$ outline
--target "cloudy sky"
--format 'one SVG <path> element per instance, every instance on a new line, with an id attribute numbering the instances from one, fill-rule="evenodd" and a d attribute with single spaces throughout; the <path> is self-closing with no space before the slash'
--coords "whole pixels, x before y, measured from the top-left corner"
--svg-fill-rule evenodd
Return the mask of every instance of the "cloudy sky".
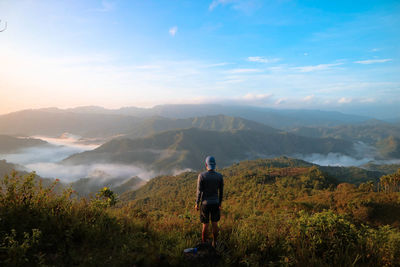
<path id="1" fill-rule="evenodd" d="M 168 103 L 231 103 L 282 108 L 306 108 L 333 110 L 385 118 L 400 116 L 400 82 L 400 1 L 361 1 L 222 0 L 198 1 L 173 0 L 167 1 L 90 1 L 0 0 L 0 30 L 7 24 L 7 29 L 0 33 L 0 114 L 23 109 L 55 106 L 63 108 L 85 105 L 98 105 L 110 108 L 125 106 L 151 106 Z"/>

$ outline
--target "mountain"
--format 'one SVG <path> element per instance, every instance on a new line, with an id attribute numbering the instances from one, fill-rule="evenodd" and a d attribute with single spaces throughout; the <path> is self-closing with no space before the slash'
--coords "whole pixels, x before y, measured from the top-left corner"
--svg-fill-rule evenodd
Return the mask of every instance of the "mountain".
<path id="1" fill-rule="evenodd" d="M 32 173 L 27 171 L 26 170 L 23 166 L 16 164 L 8 162 L 5 160 L 0 160 L 0 182 L 6 175 L 10 176 L 14 173 L 12 172 L 18 173 L 18 176 L 24 176 L 29 175 Z M 39 176 L 35 174 L 34 180 L 38 181 L 42 181 L 41 182 L 43 186 L 48 186 L 54 183 L 55 179 L 49 178 L 44 178 Z M 59 192 L 63 189 L 64 189 L 65 184 L 58 182 L 54 189 L 58 192 Z"/>
<path id="2" fill-rule="evenodd" d="M 387 158 L 400 158 L 400 127 L 398 126 L 381 121 L 375 120 L 370 120 L 363 123 L 354 125 L 344 125 L 332 127 L 300 127 L 290 130 L 291 133 L 303 136 L 318 138 L 327 138 L 327 137 L 347 140 L 353 142 L 362 142 L 376 149 L 380 157 Z"/>
<path id="3" fill-rule="evenodd" d="M 329 137 L 347 140 L 352 141 L 361 141 L 370 144 L 374 144 L 378 141 L 386 138 L 390 136 L 400 137 L 400 127 L 395 125 L 376 120 L 370 120 L 360 124 L 353 124 L 343 125 L 332 127 L 300 127 L 292 129 L 290 132 L 299 135 L 310 137 Z"/>
<path id="4" fill-rule="evenodd" d="M 391 136 L 388 137 L 382 140 L 379 140 L 376 145 L 378 150 L 383 157 L 386 158 L 395 158 L 399 159 L 400 157 L 400 139 L 399 137 L 395 137 L 391 135 Z"/>
<path id="5" fill-rule="evenodd" d="M 361 166 L 361 168 L 372 171 L 377 171 L 381 172 L 385 175 L 397 172 L 398 169 L 400 169 L 400 163 L 394 164 L 376 164 L 371 162 Z"/>
<path id="6" fill-rule="evenodd" d="M 277 133 L 280 131 L 278 130 L 263 124 L 237 117 L 232 117 L 224 115 L 216 115 L 214 116 L 197 117 L 182 119 L 172 119 L 158 116 L 145 119 L 139 123 L 136 127 L 122 137 L 125 138 L 132 138 L 143 137 L 165 131 L 178 129 L 197 128 L 205 130 L 225 131 L 244 130 L 252 130 L 273 133 Z"/>
<path id="7" fill-rule="evenodd" d="M 285 129 L 302 125 L 303 126 L 329 126 L 350 123 L 357 123 L 365 121 L 369 119 L 368 117 L 346 114 L 340 112 L 315 110 L 300 110 L 296 109 L 290 110 L 284 110 L 249 106 L 210 104 L 184 104 L 180 105 L 159 105 L 149 109 L 141 109 L 128 107 L 115 111 L 124 114 L 128 114 L 136 116 L 152 116 L 157 115 L 172 118 L 184 118 L 202 116 L 216 115 L 221 114 L 236 117 L 240 117 L 268 125 L 275 128 Z"/>
<path id="8" fill-rule="evenodd" d="M 221 115 L 180 119 L 174 119 L 157 116 L 143 118 L 114 114 L 97 113 L 106 109 L 94 107 L 88 107 L 86 108 L 78 108 L 71 110 L 61 110 L 56 108 L 39 110 L 28 110 L 0 116 L 0 134 L 27 135 L 39 135 L 54 136 L 58 137 L 66 132 L 76 135 L 89 138 L 98 137 L 108 138 L 118 136 L 124 136 L 130 138 L 142 137 L 167 130 L 196 127 L 202 129 L 223 131 L 224 130 L 241 130 L 246 129 L 268 131 L 278 131 L 263 124 L 248 120 Z"/>
<path id="9" fill-rule="evenodd" d="M 227 166 L 237 161 L 277 155 L 309 154 L 314 153 L 326 154 L 332 152 L 347 154 L 352 153 L 352 143 L 346 141 L 329 138 L 321 139 L 302 137 L 287 133 L 280 133 L 249 130 L 223 131 L 212 131 L 190 128 L 169 131 L 158 133 L 148 137 L 133 139 L 114 139 L 93 150 L 73 155 L 64 160 L 64 164 L 81 164 L 97 162 L 106 162 L 141 165 L 162 172 L 169 172 L 189 168 L 197 170 L 202 169 L 204 158 L 210 154 L 215 155 L 219 167 Z"/>
<path id="10" fill-rule="evenodd" d="M 31 110 L 27 110 L 6 114 L 0 116 L 0 134 L 28 136 L 33 135 L 59 136 L 66 132 L 84 137 L 109 137 L 128 132 L 134 124 L 142 119 L 130 116 L 107 114 L 100 114 L 78 113 L 70 112 L 63 110 L 52 108 L 53 109 Z"/>
<path id="11" fill-rule="evenodd" d="M 140 122 L 143 118 L 158 117 L 166 117 L 172 119 L 184 119 L 196 117 L 223 115 L 234 117 L 239 117 L 281 129 L 286 129 L 303 126 L 332 126 L 364 122 L 372 118 L 331 111 L 311 110 L 280 110 L 276 109 L 247 106 L 241 106 L 210 104 L 190 105 L 161 105 L 150 108 L 126 107 L 118 109 L 106 109 L 102 107 L 90 106 L 63 110 L 55 108 L 51 108 L 34 110 L 26 110 L 3 115 L 0 116 L 0 133 L 7 134 L 24 134 L 28 135 L 37 134 L 44 134 L 59 135 L 65 132 L 70 132 L 78 135 L 95 137 L 101 135 L 113 135 L 126 132 L 134 127 L 135 123 Z"/>
<path id="12" fill-rule="evenodd" d="M 24 167 L 21 166 L 16 164 L 10 163 L 5 160 L 0 160 L 0 175 L 1 179 L 4 175 L 7 175 L 13 172 L 14 170 L 17 171 L 23 172 L 24 171 Z"/>
<path id="13" fill-rule="evenodd" d="M 49 144 L 43 140 L 31 138 L 19 138 L 11 136 L 4 135 L 0 135 L 0 153 L 11 153 L 16 152 L 19 150 L 31 147 L 44 146 Z"/>

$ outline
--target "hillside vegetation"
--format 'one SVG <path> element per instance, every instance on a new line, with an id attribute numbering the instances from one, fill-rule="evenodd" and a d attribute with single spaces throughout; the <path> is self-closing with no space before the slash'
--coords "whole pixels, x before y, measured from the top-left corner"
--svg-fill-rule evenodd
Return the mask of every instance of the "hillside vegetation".
<path id="1" fill-rule="evenodd" d="M 302 161 L 286 158 L 267 160 L 244 161 L 220 170 L 225 178 L 225 192 L 222 211 L 220 243 L 217 247 L 218 256 L 198 260 L 183 256 L 183 248 L 196 246 L 200 239 L 200 225 L 198 212 L 193 211 L 197 173 L 188 172 L 175 176 L 162 176 L 154 178 L 138 190 L 124 193 L 115 206 L 115 194 L 108 188 L 103 188 L 94 199 L 81 199 L 71 198 L 72 191 L 67 190 L 62 194 L 56 194 L 51 187 L 43 188 L 34 184 L 32 175 L 22 178 L 15 174 L 2 180 L 0 200 L 0 228 L 1 236 L 0 263 L 4 266 L 18 266 L 50 265 L 69 266 L 73 265 L 88 266 L 152 266 L 165 265 L 198 266 L 221 266 L 236 265 L 259 266 L 397 266 L 400 261 L 400 171 L 381 178 L 378 184 L 366 182 L 358 186 L 348 183 L 342 183 L 319 169 Z"/>

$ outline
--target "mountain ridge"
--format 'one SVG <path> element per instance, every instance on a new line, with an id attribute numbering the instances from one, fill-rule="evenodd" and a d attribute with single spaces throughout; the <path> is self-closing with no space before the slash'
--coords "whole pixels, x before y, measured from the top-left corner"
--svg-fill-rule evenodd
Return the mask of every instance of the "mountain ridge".
<path id="1" fill-rule="evenodd" d="M 207 154 L 213 154 L 218 160 L 220 166 L 226 166 L 236 161 L 278 155 L 317 153 L 326 154 L 330 152 L 351 153 L 351 142 L 329 138 L 321 139 L 302 137 L 287 133 L 273 133 L 250 130 L 224 131 L 220 132 L 189 128 L 161 132 L 148 137 L 133 139 L 114 139 L 93 150 L 75 154 L 62 161 L 66 164 L 72 164 L 96 162 L 114 162 L 118 163 L 146 165 L 158 170 L 167 170 L 191 168 L 196 170 L 202 168 L 202 163 Z"/>

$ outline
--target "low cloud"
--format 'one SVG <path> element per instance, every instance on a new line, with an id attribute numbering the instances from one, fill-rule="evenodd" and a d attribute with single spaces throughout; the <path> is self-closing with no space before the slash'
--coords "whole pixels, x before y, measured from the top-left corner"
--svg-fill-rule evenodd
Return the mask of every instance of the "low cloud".
<path id="1" fill-rule="evenodd" d="M 370 64 L 379 63 L 383 63 L 388 62 L 393 60 L 391 59 L 369 59 L 371 60 L 366 60 L 356 61 L 353 63 L 360 64 Z"/>
<path id="2" fill-rule="evenodd" d="M 234 69 L 227 71 L 227 73 L 234 74 L 238 74 L 245 73 L 243 74 L 252 73 L 258 73 L 264 71 L 260 69 L 248 68 L 237 68 L 239 69 Z"/>
<path id="3" fill-rule="evenodd" d="M 307 155 L 294 155 L 294 157 L 302 159 L 308 162 L 314 163 L 323 166 L 343 166 L 347 167 L 350 166 L 354 166 L 359 167 L 367 163 L 372 162 L 378 164 L 393 164 L 400 163 L 400 159 L 383 160 L 377 159 L 378 151 L 377 153 L 376 148 L 363 142 L 357 142 L 353 144 L 354 154 L 350 156 L 339 153 L 328 153 L 327 155 L 315 153 Z"/>
<path id="4" fill-rule="evenodd" d="M 103 183 L 105 179 L 109 180 L 112 179 L 128 179 L 132 177 L 137 176 L 143 179 L 147 180 L 158 174 L 154 172 L 146 170 L 145 168 L 131 165 L 115 164 L 96 164 L 74 165 L 64 165 L 52 162 L 39 162 L 25 165 L 25 167 L 31 171 L 35 171 L 39 176 L 46 177 L 57 178 L 66 183 L 72 182 L 82 178 L 90 178 L 101 179 Z M 98 176 L 100 172 L 102 175 Z"/>
<path id="5" fill-rule="evenodd" d="M 169 34 L 173 37 L 177 34 L 178 28 L 177 26 L 173 26 L 175 27 L 171 27 L 169 30 Z"/>
<path id="6" fill-rule="evenodd" d="M 25 171 L 34 171 L 40 176 L 46 178 L 57 178 L 66 183 L 70 183 L 82 178 L 92 178 L 91 181 L 99 184 L 107 182 L 120 182 L 136 176 L 144 180 L 148 180 L 163 173 L 152 171 L 143 166 L 128 164 L 96 163 L 88 164 L 67 165 L 59 163 L 64 159 L 73 154 L 78 153 L 96 148 L 99 144 L 90 144 L 81 143 L 87 141 L 78 136 L 69 134 L 65 134 L 60 138 L 53 138 L 40 136 L 39 138 L 48 142 L 53 146 L 47 146 L 33 147 L 21 150 L 17 153 L 7 154 L 0 155 L 0 159 L 4 159 L 9 162 L 21 165 Z M 190 171 L 190 169 L 176 169 L 172 171 L 174 175 L 186 171 Z M 35 136 L 37 139 L 39 136 Z M 154 152 L 159 153 L 159 151 Z"/>
<path id="7" fill-rule="evenodd" d="M 268 63 L 274 63 L 280 61 L 280 59 L 278 58 L 269 58 L 271 59 L 267 58 L 258 56 L 253 56 L 255 57 L 248 57 L 247 60 L 251 62 Z"/>
<path id="8" fill-rule="evenodd" d="M 338 153 L 329 153 L 326 155 L 314 153 L 309 155 L 299 156 L 298 157 L 308 162 L 314 163 L 323 166 L 360 166 L 374 160 L 373 158 L 365 158 L 359 159 L 349 156 Z"/>
<path id="9" fill-rule="evenodd" d="M 343 97 L 339 99 L 338 102 L 340 104 L 347 104 L 352 102 L 352 99 L 350 98 Z"/>
<path id="10" fill-rule="evenodd" d="M 309 102 L 313 100 L 315 97 L 314 93 L 313 95 L 309 95 L 303 98 L 303 99 L 305 102 Z"/>
<path id="11" fill-rule="evenodd" d="M 270 94 L 255 94 L 249 93 L 243 96 L 244 101 L 245 100 L 267 100 L 268 98 L 268 100 L 274 95 Z"/>
<path id="12" fill-rule="evenodd" d="M 78 148 L 66 146 L 50 146 L 48 147 L 33 147 L 21 150 L 17 153 L 5 154 L 0 155 L 0 158 L 9 161 L 7 162 L 15 163 L 23 165 L 41 162 L 56 162 L 60 161 L 73 154 L 78 153 L 84 151 Z"/>
<path id="13" fill-rule="evenodd" d="M 216 7 L 220 5 L 223 5 L 234 2 L 231 0 L 213 0 L 209 6 L 209 10 L 211 11 L 215 9 Z"/>
<path id="14" fill-rule="evenodd" d="M 297 70 L 301 72 L 310 72 L 317 71 L 326 70 L 330 69 L 335 66 L 343 65 L 343 63 L 333 63 L 331 64 L 326 64 L 312 65 L 308 66 L 294 67 L 291 69 Z"/>
<path id="15" fill-rule="evenodd" d="M 115 9 L 115 3 L 110 1 L 103 0 L 102 2 L 101 0 L 101 7 L 97 9 L 96 10 L 96 11 L 101 12 L 109 12 Z"/>

